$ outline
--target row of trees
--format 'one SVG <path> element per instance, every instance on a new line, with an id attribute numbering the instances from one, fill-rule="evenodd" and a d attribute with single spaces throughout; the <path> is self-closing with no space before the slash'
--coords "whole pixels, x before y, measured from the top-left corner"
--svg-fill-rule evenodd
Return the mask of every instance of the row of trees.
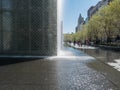
<path id="1" fill-rule="evenodd" d="M 120 38 L 120 0 L 113 0 L 110 4 L 101 8 L 97 13 L 93 15 L 87 23 L 82 26 L 82 30 L 81 30 L 78 32 L 74 34 L 73 33 L 71 34 L 65 34 L 65 41 L 83 41 L 87 40 L 100 44 L 111 44 L 111 42 L 115 42 L 117 38 Z"/>

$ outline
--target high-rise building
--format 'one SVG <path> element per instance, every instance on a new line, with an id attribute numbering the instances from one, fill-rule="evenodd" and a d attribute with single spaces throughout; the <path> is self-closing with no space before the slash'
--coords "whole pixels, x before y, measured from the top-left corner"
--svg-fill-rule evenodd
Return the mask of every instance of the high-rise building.
<path id="1" fill-rule="evenodd" d="M 87 15 L 88 13 L 88 18 L 89 20 L 92 16 L 93 15 L 100 9 L 105 6 L 109 4 L 112 0 L 102 0 L 98 2 L 95 6 L 91 6 L 88 10 Z"/>
<path id="2" fill-rule="evenodd" d="M 0 55 L 32 55 L 47 56 L 56 55 L 57 53 L 57 0 L 0 0 Z"/>
<path id="3" fill-rule="evenodd" d="M 83 23 L 84 25 L 84 19 L 80 13 L 78 20 L 78 23 L 76 28 L 76 32 L 80 31 L 82 28 Z"/>

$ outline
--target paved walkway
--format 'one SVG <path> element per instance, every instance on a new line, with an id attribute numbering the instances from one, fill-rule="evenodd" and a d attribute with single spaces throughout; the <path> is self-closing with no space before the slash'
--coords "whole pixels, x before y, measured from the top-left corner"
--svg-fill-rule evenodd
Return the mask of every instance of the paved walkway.
<path id="1" fill-rule="evenodd" d="M 90 63 L 95 62 L 94 58 L 88 56 L 82 52 L 79 51 L 71 48 L 67 48 L 62 52 L 65 52 L 65 54 L 63 54 L 58 57 L 52 57 L 44 59 L 36 59 L 28 61 L 29 60 L 22 62 L 10 64 L 9 63 L 5 65 L 5 64 L 0 66 L 0 90 L 119 90 L 111 81 L 107 79 L 104 75 L 92 68 L 90 68 Z M 69 57 L 70 58 L 65 58 L 65 57 Z M 75 57 L 76 55 L 77 57 L 77 58 Z"/>
<path id="2" fill-rule="evenodd" d="M 82 49 L 86 50 L 86 54 L 87 52 L 88 54 L 93 56 L 98 59 L 104 61 L 102 62 L 106 63 L 114 68 L 119 71 L 120 71 L 120 56 L 119 52 L 115 52 L 106 50 L 101 50 L 101 48 L 93 47 L 94 46 L 89 46 L 85 45 L 79 46 L 76 44 L 75 46 L 72 44 L 68 44 L 71 46 L 77 49 Z M 119 49 L 119 47 L 116 47 L 116 49 Z M 108 47 L 110 48 L 109 45 Z M 101 45 L 100 47 L 102 47 Z"/>

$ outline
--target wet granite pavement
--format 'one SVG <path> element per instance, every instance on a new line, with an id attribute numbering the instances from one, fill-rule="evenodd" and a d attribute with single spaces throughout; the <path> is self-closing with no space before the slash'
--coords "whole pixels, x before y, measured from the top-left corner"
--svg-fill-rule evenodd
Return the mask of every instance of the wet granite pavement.
<path id="1" fill-rule="evenodd" d="M 14 63 L 10 63 L 2 65 L 1 63 L 0 68 L 0 90 L 119 90 L 118 86 L 113 82 L 107 78 L 104 74 L 102 74 L 100 70 L 96 69 L 95 65 L 100 65 L 100 64 L 104 66 L 101 62 L 96 62 L 96 60 L 95 59 L 80 51 L 72 48 L 65 48 L 64 51 L 61 52 L 65 54 L 63 54 L 57 57 L 52 57 L 44 59 L 38 59 L 28 60 Z M 1 59 L 0 59 L 1 62 L 3 60 Z M 15 62 L 15 58 L 14 61 Z"/>

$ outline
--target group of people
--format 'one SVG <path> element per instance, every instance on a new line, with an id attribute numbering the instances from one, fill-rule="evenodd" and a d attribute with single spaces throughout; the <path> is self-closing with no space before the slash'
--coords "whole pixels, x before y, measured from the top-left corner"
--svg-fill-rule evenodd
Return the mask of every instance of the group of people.
<path id="1" fill-rule="evenodd" d="M 82 47 L 84 45 L 90 45 L 90 42 L 87 40 L 83 41 L 85 42 L 80 41 L 76 41 L 74 40 L 73 42 L 69 41 L 69 44 L 73 43 L 74 46 L 77 45 L 80 47 Z"/>
<path id="2" fill-rule="evenodd" d="M 84 46 L 82 45 L 88 45 L 86 46 L 92 45 L 93 46 L 95 44 L 100 44 L 102 42 L 98 39 L 92 42 L 88 40 L 80 41 L 81 40 L 77 41 L 76 40 L 72 41 L 68 41 L 69 44 L 73 44 L 74 46 L 77 45 L 80 47 Z M 116 42 L 117 44 L 120 43 L 120 36 L 118 35 L 114 38 L 114 42 Z M 107 38 L 107 41 L 104 42 L 110 43 L 108 42 L 113 42 L 110 38 Z"/>

